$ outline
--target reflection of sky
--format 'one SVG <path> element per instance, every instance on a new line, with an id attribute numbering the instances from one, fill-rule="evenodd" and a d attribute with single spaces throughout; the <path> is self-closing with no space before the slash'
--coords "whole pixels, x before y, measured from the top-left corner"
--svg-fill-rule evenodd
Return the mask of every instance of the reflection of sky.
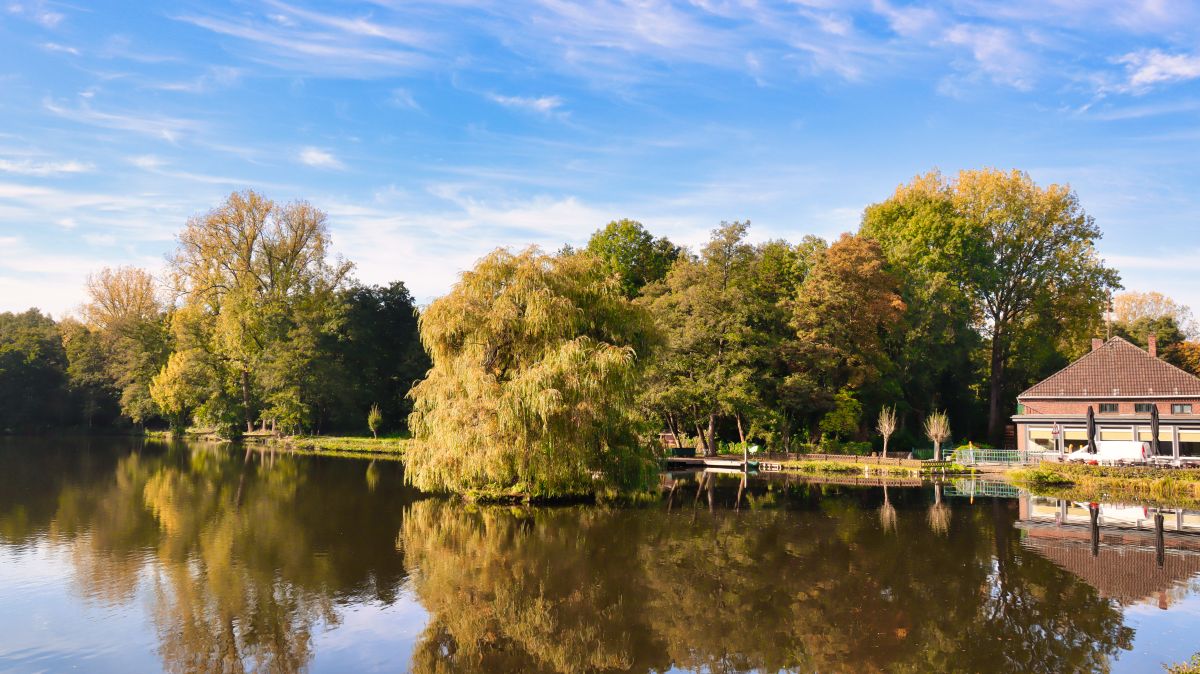
<path id="1" fill-rule="evenodd" d="M 18 672 L 75 670 L 89 672 L 153 672 L 161 669 L 154 629 L 143 609 L 145 602 L 137 601 L 120 604 L 80 601 L 78 589 L 68 581 L 75 574 L 68 548 L 40 542 L 17 551 L 8 546 L 0 546 L 0 595 L 3 599 L 3 608 L 0 612 L 0 670 Z"/>
<path id="2" fill-rule="evenodd" d="M 1132 652 L 1123 652 L 1113 668 L 1113 672 L 1160 672 L 1164 664 L 1172 664 L 1185 661 L 1200 649 L 1200 599 L 1194 582 L 1187 597 L 1171 605 L 1170 610 L 1162 610 L 1153 605 L 1139 604 L 1125 609 L 1126 625 L 1135 629 L 1135 638 Z"/>
<path id="3" fill-rule="evenodd" d="M 152 594 L 145 584 L 139 585 L 135 599 L 119 603 L 81 600 L 68 547 L 42 542 L 19 548 L 0 545 L 0 597 L 3 603 L 0 612 L 0 672 L 73 671 L 100 673 L 154 672 L 162 669 L 155 629 L 149 615 Z M 314 630 L 314 654 L 308 672 L 342 672 L 401 671 L 408 669 L 414 646 L 429 616 L 407 587 L 393 604 L 374 602 L 336 606 L 341 623 L 332 627 L 322 622 Z"/>
<path id="4" fill-rule="evenodd" d="M 76 671 L 97 672 L 158 672 L 162 665 L 157 651 L 159 644 L 150 613 L 153 597 L 149 584 L 139 583 L 134 596 L 126 601 L 106 601 L 85 595 L 81 589 L 71 547 L 40 540 L 29 545 L 13 546 L 0 545 L 0 672 Z M 316 673 L 406 671 L 411 663 L 413 650 L 429 617 L 406 582 L 393 603 L 373 601 L 336 604 L 337 625 L 318 623 L 313 629 L 313 657 L 307 670 Z M 1164 664 L 1186 661 L 1200 646 L 1200 576 L 1172 592 L 1172 604 L 1167 611 L 1145 602 L 1124 608 L 1125 624 L 1135 631 L 1132 651 L 1121 651 L 1112 665 L 1112 672 L 1160 672 Z"/>
<path id="5" fill-rule="evenodd" d="M 428 619 L 428 614 L 406 586 L 392 605 L 375 602 L 338 607 L 341 623 L 327 632 L 324 624 L 319 626 L 314 637 L 315 656 L 309 670 L 314 673 L 341 672 L 401 671 L 407 669 L 411 660 L 414 646 Z"/>

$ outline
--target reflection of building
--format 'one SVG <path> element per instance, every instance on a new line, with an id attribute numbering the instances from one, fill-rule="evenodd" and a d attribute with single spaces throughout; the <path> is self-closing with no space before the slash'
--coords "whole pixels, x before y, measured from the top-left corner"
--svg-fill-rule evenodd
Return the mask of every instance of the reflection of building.
<path id="1" fill-rule="evenodd" d="M 1016 526 L 1024 532 L 1021 544 L 1094 587 L 1104 596 L 1124 605 L 1147 602 L 1166 609 L 1192 578 L 1200 575 L 1200 512 L 1069 502 L 1024 494 L 1020 499 L 1020 521 Z"/>
<path id="2" fill-rule="evenodd" d="M 1018 413 L 1012 418 L 1017 427 L 1018 449 L 1076 450 L 1086 445 L 1086 416 L 1089 405 L 1095 411 L 1098 440 L 1151 440 L 1150 413 L 1156 405 L 1160 416 L 1159 438 L 1161 454 L 1188 459 L 1200 459 L 1200 379 L 1157 358 L 1155 342 L 1151 337 L 1149 353 L 1118 337 L 1105 342 L 1094 340 L 1091 352 L 1018 396 Z"/>

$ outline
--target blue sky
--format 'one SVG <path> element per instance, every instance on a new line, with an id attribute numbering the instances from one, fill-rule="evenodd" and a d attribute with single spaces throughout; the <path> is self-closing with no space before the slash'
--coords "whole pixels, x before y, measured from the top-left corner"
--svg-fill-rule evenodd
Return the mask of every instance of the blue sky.
<path id="1" fill-rule="evenodd" d="M 579 244 L 607 220 L 629 216 L 682 243 L 697 245 L 720 220 L 751 219 L 753 238 L 832 236 L 856 227 L 861 211 L 919 172 L 989 166 L 1026 169 L 1039 183 L 1070 182 L 1105 234 L 1100 250 L 1134 290 L 1160 290 L 1200 310 L 1200 4 L 1058 0 L 924 4 L 890 0 L 782 2 L 617 0 L 308 2 L 285 0 L 133 3 L 0 0 L 0 311 L 39 306 L 60 316 L 79 305 L 85 274 L 106 265 L 134 264 L 160 270 L 185 219 L 217 204 L 232 190 L 252 187 L 280 201 L 304 197 L 329 213 L 336 249 L 357 264 L 357 278 L 374 283 L 403 279 L 423 302 L 448 290 L 457 273 L 495 246 Z"/>

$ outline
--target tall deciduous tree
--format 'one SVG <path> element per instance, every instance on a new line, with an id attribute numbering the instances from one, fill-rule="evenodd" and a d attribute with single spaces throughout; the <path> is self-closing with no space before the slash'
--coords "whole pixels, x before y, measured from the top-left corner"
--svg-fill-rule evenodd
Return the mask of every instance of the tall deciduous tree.
<path id="1" fill-rule="evenodd" d="M 639 437 L 634 400 L 656 334 L 647 313 L 625 298 L 598 258 L 588 254 L 547 255 L 533 247 L 520 253 L 496 250 L 463 275 L 448 294 L 434 301 L 420 317 L 421 336 L 434 366 L 412 392 L 415 407 L 409 422 L 416 441 L 407 454 L 406 477 L 417 487 L 428 490 L 466 492 L 484 489 L 535 497 L 596 493 L 609 489 L 645 488 L 653 475 L 652 452 Z"/>
<path id="2" fill-rule="evenodd" d="M 680 257 L 662 283 L 648 287 L 642 301 L 649 309 L 667 340 L 666 348 L 654 362 L 644 400 L 646 404 L 663 416 L 677 433 L 694 428 L 708 455 L 716 452 L 715 429 L 718 416 L 738 413 L 754 395 L 753 368 L 753 341 L 756 336 L 752 326 L 753 311 L 748 279 L 755 259 L 755 248 L 744 241 L 749 223 L 722 223 L 698 257 Z"/>
<path id="3" fill-rule="evenodd" d="M 1127 291 L 1116 294 L 1112 299 L 1113 322 L 1119 324 L 1132 325 L 1140 321 L 1152 322 L 1168 319 L 1187 337 L 1196 337 L 1195 319 L 1190 308 L 1157 291 L 1143 292 Z"/>
<path id="4" fill-rule="evenodd" d="M 882 346 L 907 308 L 897 292 L 897 281 L 886 270 L 883 256 L 878 243 L 863 237 L 846 234 L 830 246 L 799 287 L 793 305 L 793 325 L 796 337 L 792 351 L 793 379 L 810 389 L 811 413 L 835 409 L 834 392 L 860 391 L 876 384 L 892 366 Z"/>
<path id="5" fill-rule="evenodd" d="M 67 357 L 59 330 L 52 318 L 34 309 L 21 313 L 0 313 L 0 431 L 37 430 L 72 422 L 67 387 Z"/>
<path id="6" fill-rule="evenodd" d="M 1053 184 L 1041 189 L 1025 172 L 986 170 L 961 171 L 954 185 L 953 202 L 957 213 L 965 220 L 984 255 L 985 263 L 966 270 L 984 318 L 985 333 L 990 338 L 989 381 L 989 438 L 998 444 L 1002 439 L 1005 419 L 1006 369 L 1013 353 L 1011 348 L 1031 321 L 1030 311 L 1039 308 L 1054 309 L 1057 302 L 1097 314 L 1106 301 L 1109 289 L 1119 285 L 1118 273 L 1103 264 L 1094 247 L 1102 235 L 1091 216 L 1086 214 L 1070 186 Z"/>
<path id="7" fill-rule="evenodd" d="M 89 276 L 86 285 L 88 299 L 80 311 L 89 330 L 94 331 L 106 352 L 104 369 L 119 395 L 122 413 L 136 423 L 142 423 L 159 412 L 149 392 L 152 379 L 166 363 L 170 348 L 169 315 L 159 293 L 157 284 L 149 272 L 134 267 L 103 268 Z"/>
<path id="8" fill-rule="evenodd" d="M 1025 172 L 986 169 L 961 171 L 953 182 L 936 173 L 917 178 L 882 206 L 881 210 L 908 203 L 891 217 L 868 218 L 863 232 L 931 262 L 930 269 L 944 275 L 949 287 L 961 290 L 970 301 L 974 320 L 988 344 L 988 436 L 995 442 L 1000 442 L 1006 417 L 1005 403 L 1012 394 L 1009 368 L 1021 344 L 1030 343 L 1032 334 L 1039 333 L 1038 343 L 1051 344 L 1070 338 L 1077 342 L 1094 329 L 1109 290 L 1120 283 L 1117 274 L 1100 260 L 1094 246 L 1101 235 L 1092 218 L 1084 212 L 1075 193 L 1066 185 L 1037 186 Z M 921 198 L 905 200 L 914 193 Z"/>
<path id="9" fill-rule="evenodd" d="M 329 257 L 330 238 L 325 214 L 304 201 L 280 205 L 252 191 L 231 194 L 224 204 L 187 222 L 172 262 L 172 281 L 184 305 L 176 312 L 173 328 L 179 349 L 155 380 L 157 390 L 174 401 L 202 399 L 201 408 L 210 419 L 231 432 L 235 418 L 249 430 L 260 413 L 296 430 L 310 421 L 312 396 L 319 385 L 311 365 L 318 356 L 320 336 L 334 329 L 339 318 L 336 296 L 352 265 Z M 206 392 L 179 390 L 198 378 L 184 367 L 201 367 L 212 384 Z"/>
<path id="10" fill-rule="evenodd" d="M 928 404 L 950 406 L 960 419 L 978 418 L 974 355 L 982 344 L 977 311 L 962 269 L 984 262 L 963 221 L 955 214 L 947 186 L 939 174 L 931 173 L 899 187 L 891 198 L 866 208 L 859 234 L 878 242 L 887 261 L 886 269 L 898 280 L 900 294 L 908 309 L 883 345 L 895 368 L 887 383 L 886 400 L 898 407 L 897 430 L 931 410 Z"/>
<path id="11" fill-rule="evenodd" d="M 334 385 L 329 393 L 331 412 L 329 422 L 332 427 L 358 430 L 369 407 L 378 404 L 381 414 L 381 428 L 402 428 L 411 409 L 411 401 L 406 397 L 414 383 L 424 377 L 430 366 L 430 361 L 421 344 L 418 329 L 418 312 L 411 294 L 403 282 L 397 281 L 385 286 L 353 285 L 340 293 L 339 301 L 342 306 L 342 319 L 330 347 L 325 368 L 335 370 L 326 376 Z"/>
<path id="12" fill-rule="evenodd" d="M 585 249 L 600 258 L 608 271 L 619 278 L 622 292 L 630 299 L 636 297 L 644 286 L 664 278 L 674 261 L 679 257 L 680 249 L 665 238 L 656 238 L 640 223 L 626 218 L 608 223 L 605 227 L 594 232 Z"/>

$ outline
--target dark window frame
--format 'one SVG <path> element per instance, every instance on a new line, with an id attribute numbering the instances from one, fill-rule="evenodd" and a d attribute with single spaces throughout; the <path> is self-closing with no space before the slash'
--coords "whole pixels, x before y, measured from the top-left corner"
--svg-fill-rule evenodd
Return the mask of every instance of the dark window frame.
<path id="1" fill-rule="evenodd" d="M 1155 405 L 1154 403 L 1134 403 L 1135 413 L 1151 413 Z"/>
<path id="2" fill-rule="evenodd" d="M 1106 414 L 1112 414 L 1119 413 L 1119 403 L 1099 403 L 1099 413 Z"/>

